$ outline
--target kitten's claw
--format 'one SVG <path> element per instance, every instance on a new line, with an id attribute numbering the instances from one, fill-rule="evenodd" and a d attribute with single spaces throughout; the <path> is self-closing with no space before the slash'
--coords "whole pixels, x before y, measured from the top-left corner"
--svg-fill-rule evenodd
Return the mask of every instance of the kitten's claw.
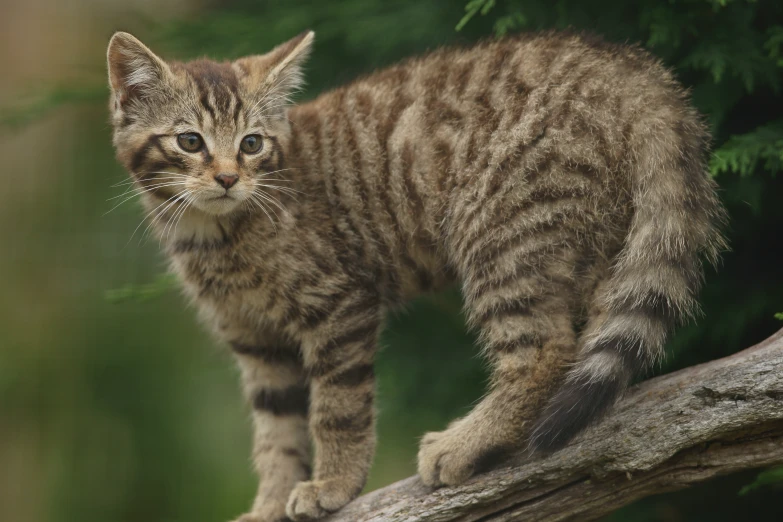
<path id="1" fill-rule="evenodd" d="M 297 522 L 314 520 L 325 516 L 339 509 L 352 500 L 358 493 L 357 489 L 344 481 L 333 480 L 323 480 L 300 482 L 294 489 L 289 498 L 286 510 L 288 517 Z"/>
<path id="2" fill-rule="evenodd" d="M 442 432 L 429 432 L 422 438 L 418 455 L 418 472 L 423 482 L 430 487 L 437 487 L 445 485 L 451 486 L 463 483 L 474 474 L 477 457 L 464 443 L 464 441 L 453 428 Z"/>

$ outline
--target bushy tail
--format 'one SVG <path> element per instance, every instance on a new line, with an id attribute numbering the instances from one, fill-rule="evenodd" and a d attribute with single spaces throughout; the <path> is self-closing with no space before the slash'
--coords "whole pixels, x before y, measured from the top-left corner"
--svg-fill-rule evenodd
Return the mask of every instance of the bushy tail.
<path id="1" fill-rule="evenodd" d="M 688 109 L 681 108 L 666 121 L 665 113 L 637 127 L 635 139 L 630 144 L 633 217 L 623 248 L 615 262 L 610 276 L 594 298 L 603 314 L 591 319 L 582 335 L 579 359 L 567 375 L 563 384 L 545 408 L 533 429 L 530 441 L 532 449 L 553 450 L 562 447 L 575 435 L 611 407 L 626 389 L 634 374 L 660 360 L 667 335 L 674 325 L 692 316 L 698 308 L 695 298 L 703 277 L 701 258 L 705 257 L 714 263 L 725 244 L 717 226 L 724 220 L 724 211 L 716 195 L 716 185 L 705 170 L 706 133 L 696 114 Z"/>

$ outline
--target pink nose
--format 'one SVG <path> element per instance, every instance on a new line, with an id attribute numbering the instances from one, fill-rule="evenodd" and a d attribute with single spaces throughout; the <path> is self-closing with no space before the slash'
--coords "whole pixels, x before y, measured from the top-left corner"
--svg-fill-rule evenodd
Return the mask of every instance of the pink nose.
<path id="1" fill-rule="evenodd" d="M 230 174 L 222 173 L 215 176 L 215 180 L 224 188 L 228 190 L 236 183 L 239 177 L 237 174 Z"/>

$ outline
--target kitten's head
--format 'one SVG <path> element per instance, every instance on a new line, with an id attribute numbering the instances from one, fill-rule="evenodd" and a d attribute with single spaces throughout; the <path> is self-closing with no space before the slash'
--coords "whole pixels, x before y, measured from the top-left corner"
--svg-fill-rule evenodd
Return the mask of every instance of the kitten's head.
<path id="1" fill-rule="evenodd" d="M 185 63 L 165 62 L 129 33 L 118 32 L 112 37 L 108 49 L 108 67 L 111 92 L 110 107 L 114 132 L 114 142 L 118 157 L 150 197 L 186 203 L 208 214 L 223 215 L 241 207 L 243 203 L 260 197 L 263 181 L 279 177 L 273 173 L 284 169 L 284 154 L 290 135 L 290 126 L 286 114 L 289 98 L 302 84 L 302 64 L 310 51 L 314 34 L 307 31 L 263 55 L 251 56 L 228 63 L 199 60 Z"/>

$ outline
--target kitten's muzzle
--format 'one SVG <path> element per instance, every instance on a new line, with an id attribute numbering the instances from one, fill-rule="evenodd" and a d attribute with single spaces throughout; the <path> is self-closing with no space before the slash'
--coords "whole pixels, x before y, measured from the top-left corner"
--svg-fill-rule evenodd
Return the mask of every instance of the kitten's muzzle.
<path id="1" fill-rule="evenodd" d="M 238 181 L 239 177 L 237 174 L 232 174 L 222 173 L 215 176 L 216 182 L 220 185 L 227 190 L 229 189 Z"/>

